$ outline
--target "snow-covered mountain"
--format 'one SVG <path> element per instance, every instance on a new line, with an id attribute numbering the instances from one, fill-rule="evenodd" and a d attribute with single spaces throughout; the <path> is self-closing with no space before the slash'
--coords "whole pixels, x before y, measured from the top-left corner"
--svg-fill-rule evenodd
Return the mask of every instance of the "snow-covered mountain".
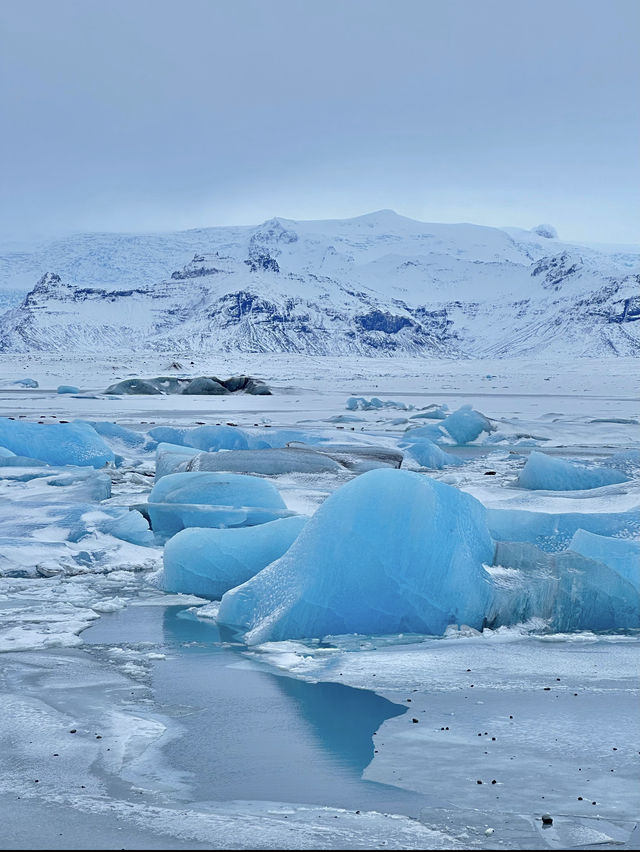
<path id="1" fill-rule="evenodd" d="M 183 352 L 248 351 L 285 351 L 318 354 L 421 354 L 431 357 L 498 357 L 550 355 L 640 355 L 640 250 L 580 246 L 559 242 L 547 226 L 529 231 L 462 224 L 424 224 L 385 210 L 348 220 L 298 221 L 275 218 L 257 227 L 225 227 L 158 235 L 79 235 L 25 252 L 5 252 L 0 258 L 0 281 L 5 288 L 19 287 L 27 274 L 42 276 L 23 301 L 0 317 L 0 351 L 67 350 L 97 352 L 112 349 Z"/>

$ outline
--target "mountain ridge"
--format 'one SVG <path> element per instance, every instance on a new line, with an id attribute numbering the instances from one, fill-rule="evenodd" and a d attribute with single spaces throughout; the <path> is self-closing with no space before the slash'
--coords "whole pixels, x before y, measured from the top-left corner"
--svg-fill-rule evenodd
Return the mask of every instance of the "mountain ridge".
<path id="1" fill-rule="evenodd" d="M 0 316 L 0 351 L 100 351 L 109 346 L 129 350 L 295 352 L 312 354 L 419 355 L 436 358 L 640 355 L 640 251 L 606 250 L 559 241 L 550 225 L 524 232 L 470 224 L 421 223 L 385 209 L 350 219 L 301 221 L 275 217 L 255 226 L 227 226 L 161 235 L 80 235 L 53 243 L 40 257 L 0 255 L 0 279 L 15 288 L 16 278 L 45 260 L 50 266 L 17 306 Z"/>

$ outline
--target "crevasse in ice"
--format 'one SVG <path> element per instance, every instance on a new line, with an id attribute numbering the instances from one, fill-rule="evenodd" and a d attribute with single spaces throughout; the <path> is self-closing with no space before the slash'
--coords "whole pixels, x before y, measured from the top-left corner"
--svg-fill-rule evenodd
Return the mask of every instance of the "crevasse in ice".
<path id="1" fill-rule="evenodd" d="M 192 594 L 213 599 L 220 599 L 225 592 L 249 579 L 286 552 L 307 522 L 307 517 L 293 516 L 279 519 L 255 526 L 232 529 L 213 529 L 193 528 L 182 530 L 167 542 L 164 551 L 164 563 L 163 586 L 166 591 Z"/>
<path id="2" fill-rule="evenodd" d="M 0 418 L 0 445 L 5 446 L 17 455 L 40 460 L 55 465 L 68 465 L 102 467 L 105 463 L 114 463 L 115 455 L 96 431 L 88 424 L 83 422 L 51 424 L 44 424 L 16 421 L 6 418 Z"/>
<path id="3" fill-rule="evenodd" d="M 542 490 L 565 491 L 590 489 L 628 481 L 628 477 L 620 471 L 609 467 L 588 467 L 574 464 L 564 459 L 552 457 L 544 453 L 533 451 L 529 456 L 523 468 L 520 472 L 517 482 L 518 487 L 534 490 Z"/>

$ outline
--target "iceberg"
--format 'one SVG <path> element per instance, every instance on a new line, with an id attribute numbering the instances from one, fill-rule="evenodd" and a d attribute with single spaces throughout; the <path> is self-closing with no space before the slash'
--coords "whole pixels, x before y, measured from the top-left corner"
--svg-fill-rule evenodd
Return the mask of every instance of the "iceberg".
<path id="1" fill-rule="evenodd" d="M 487 509 L 487 521 L 492 537 L 499 541 L 514 541 L 529 542 L 546 551 L 557 551 L 567 548 L 574 534 L 580 529 L 603 536 L 630 537 L 637 537 L 640 532 L 640 509 L 636 508 L 628 511 L 615 513 L 552 513 L 513 509 Z"/>
<path id="2" fill-rule="evenodd" d="M 199 451 L 193 448 L 163 442 L 157 445 L 156 450 L 155 481 L 157 481 L 168 474 L 184 470 L 187 463 L 194 457 L 200 455 Z"/>
<path id="3" fill-rule="evenodd" d="M 454 441 L 460 445 L 469 443 L 477 439 L 483 432 L 490 433 L 497 428 L 483 414 L 473 409 L 471 405 L 464 405 L 442 420 L 439 425 L 444 428 Z"/>
<path id="4" fill-rule="evenodd" d="M 291 515 L 276 487 L 268 480 L 242 474 L 197 471 L 173 473 L 162 477 L 154 486 L 149 495 L 147 509 L 153 531 L 161 536 L 170 537 L 184 528 L 193 527 L 222 527 L 251 526 Z"/>
<path id="5" fill-rule="evenodd" d="M 138 447 L 145 443 L 145 435 L 137 431 L 132 430 L 110 421 L 94 421 L 76 420 L 75 423 L 86 423 L 92 427 L 102 436 L 108 439 L 110 438 L 129 447 Z"/>
<path id="6" fill-rule="evenodd" d="M 400 446 L 408 446 L 424 440 L 435 442 L 442 439 L 444 436 L 439 424 L 429 424 L 427 425 L 412 427 L 405 432 L 400 442 Z"/>
<path id="7" fill-rule="evenodd" d="M 317 510 L 286 554 L 243 584 L 223 595 L 219 615 L 220 622 L 244 633 L 249 644 L 273 640 L 320 637 L 328 634 L 409 632 L 442 634 L 450 623 L 464 623 L 480 629 L 492 598 L 490 579 L 482 564 L 492 562 L 494 547 L 486 525 L 484 507 L 472 496 L 418 473 L 387 468 L 366 472 L 335 491 Z"/>
<path id="8" fill-rule="evenodd" d="M 226 591 L 245 582 L 285 553 L 297 537 L 307 521 L 307 517 L 293 516 L 272 521 L 256 526 L 234 529 L 209 529 L 195 528 L 182 530 L 167 542 L 164 551 L 163 588 L 169 592 L 191 594 L 219 600 Z"/>
<path id="9" fill-rule="evenodd" d="M 535 618 L 543 619 L 551 632 L 567 632 L 585 630 L 608 630 L 640 627 L 640 595 L 630 582 L 605 564 L 569 550 L 551 554 L 543 551 L 532 544 L 507 542 L 497 544 L 494 565 L 488 569 L 494 584 L 495 595 L 491 610 L 487 616 L 488 626 L 495 627 L 525 622 Z"/>
<path id="10" fill-rule="evenodd" d="M 392 400 L 387 400 L 383 401 L 376 397 L 367 400 L 363 397 L 349 397 L 346 404 L 347 409 L 352 411 L 359 410 L 378 410 L 386 408 L 402 410 L 414 410 L 415 406 Z"/>
<path id="11" fill-rule="evenodd" d="M 213 453 L 196 453 L 185 465 L 186 471 L 223 471 L 239 473 L 267 475 L 277 475 L 295 472 L 311 473 L 340 472 L 345 468 L 334 459 L 309 449 L 284 447 L 286 448 L 269 448 L 254 450 L 235 450 Z"/>
<path id="12" fill-rule="evenodd" d="M 115 459 L 114 453 L 92 427 L 83 422 L 50 424 L 42 424 L 12 420 L 8 418 L 0 418 L 0 443 L 17 455 L 40 460 L 53 465 L 67 465 L 101 467 L 108 463 L 114 463 Z"/>
<path id="13" fill-rule="evenodd" d="M 57 388 L 57 394 L 76 394 L 80 393 L 80 389 L 75 386 L 69 385 L 59 385 Z"/>
<path id="14" fill-rule="evenodd" d="M 628 477 L 620 471 L 612 468 L 597 467 L 587 467 L 574 464 L 563 459 L 552 457 L 544 453 L 532 451 L 529 456 L 523 468 L 520 473 L 516 484 L 520 487 L 532 490 L 566 491 L 592 489 L 612 484 L 617 484 L 628 481 Z"/>
<path id="15" fill-rule="evenodd" d="M 28 378 L 18 379 L 12 382 L 12 384 L 22 386 L 28 388 L 38 388 L 39 386 L 38 381 L 27 377 Z"/>
<path id="16" fill-rule="evenodd" d="M 573 536 L 568 549 L 591 559 L 603 563 L 633 585 L 640 594 L 640 541 L 616 538 L 594 534 L 582 529 L 578 529 Z"/>
<path id="17" fill-rule="evenodd" d="M 414 443 L 410 444 L 407 450 L 409 457 L 422 467 L 434 469 L 441 469 L 447 465 L 457 466 L 463 464 L 463 460 L 444 451 L 430 440 L 423 439 Z"/>
<path id="18" fill-rule="evenodd" d="M 411 415 L 411 419 L 434 419 L 441 420 L 446 418 L 450 413 L 447 405 L 445 404 L 440 405 L 436 404 L 432 404 L 421 410 L 419 413 Z"/>

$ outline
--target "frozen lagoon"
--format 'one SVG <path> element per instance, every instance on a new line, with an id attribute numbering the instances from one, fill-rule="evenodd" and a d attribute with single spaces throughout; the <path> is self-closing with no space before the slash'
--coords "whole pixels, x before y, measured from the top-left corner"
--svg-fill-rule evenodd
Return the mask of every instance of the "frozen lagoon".
<path id="1" fill-rule="evenodd" d="M 185 767 L 171 762 L 180 749 L 174 725 L 189 717 L 165 714 L 172 695 L 153 691 L 153 672 L 184 658 L 179 646 L 154 634 L 136 606 L 97 620 L 99 614 L 132 601 L 171 600 L 150 589 L 131 549 L 118 548 L 113 555 L 122 571 L 97 576 L 3 581 L 3 622 L 21 627 L 22 647 L 45 648 L 2 657 L 11 670 L 16 701 L 4 742 L 16 750 L 2 781 L 7 812 L 20 807 L 23 848 L 33 845 L 38 813 L 50 830 L 43 846 L 54 842 L 55 806 L 67 849 L 68 827 L 76 821 L 75 837 L 82 838 L 81 822 L 108 845 L 144 848 L 216 847 L 235 848 L 527 848 L 627 844 L 638 811 L 637 732 L 637 646 L 635 637 L 498 635 L 386 641 L 364 637 L 330 641 L 322 648 L 282 643 L 255 651 L 254 657 L 300 679 L 334 681 L 370 691 L 412 711 L 386 719 L 373 740 L 383 743 L 363 773 L 366 779 L 424 798 L 419 821 L 394 798 L 391 802 L 332 810 L 320 784 L 314 805 L 283 801 L 226 803 L 198 795 Z M 52 359 L 28 366 L 41 388 L 1 392 L 2 414 L 36 419 L 113 419 L 129 428 L 146 429 L 152 425 L 189 426 L 200 420 L 288 428 L 323 430 L 337 438 L 362 427 L 372 441 L 395 446 L 403 428 L 390 423 L 400 411 L 360 412 L 364 424 L 328 424 L 327 419 L 343 412 L 349 395 L 398 399 L 417 406 L 446 402 L 452 410 L 467 401 L 497 422 L 508 440 L 492 446 L 452 450 L 467 458 L 465 465 L 432 474 L 471 493 L 488 506 L 547 511 L 628 511 L 639 504 L 634 484 L 563 495 L 525 492 L 510 487 L 526 457 L 510 452 L 533 434 L 546 453 L 589 461 L 638 444 L 637 423 L 591 423 L 592 419 L 637 419 L 637 404 L 628 393 L 629 366 L 607 362 L 607 381 L 592 364 L 586 377 L 574 366 L 525 365 L 364 362 L 346 366 L 319 358 L 285 364 L 274 358 L 274 375 L 263 376 L 277 387 L 273 398 L 234 398 L 233 409 L 219 400 L 131 399 L 115 401 L 54 396 L 57 385 L 66 380 L 98 390 L 107 382 L 90 382 L 72 364 L 58 375 Z M 289 509 L 309 515 L 345 477 L 289 475 L 276 481 Z M 148 635 L 113 643 L 111 651 L 84 643 L 65 650 L 89 623 L 96 630 L 129 612 Z M 123 505 L 144 499 L 150 487 L 151 460 L 115 471 L 112 500 Z M 44 778 L 43 757 L 58 750 L 48 738 L 75 725 L 87 734 L 66 758 L 67 772 Z M 242 696 L 243 658 L 235 650 L 230 682 Z M 104 744 L 103 718 L 111 717 L 114 745 Z M 542 829 L 539 815 L 554 811 L 553 833 Z M 516 726 L 495 732 L 505 713 L 519 720 Z M 486 750 L 500 774 L 484 778 Z M 415 708 L 441 724 L 412 723 Z M 46 549 L 51 543 L 41 531 L 31 546 Z M 250 355 L 230 371 L 251 372 Z M 118 749 L 119 760 L 105 764 L 107 748 Z M 516 714 L 508 711 L 504 697 L 515 699 Z M 56 693 L 62 709 L 47 709 Z M 493 735 L 492 746 L 477 747 Z M 335 755 L 329 741 L 320 747 Z M 474 673 L 473 688 L 464 678 Z"/>

